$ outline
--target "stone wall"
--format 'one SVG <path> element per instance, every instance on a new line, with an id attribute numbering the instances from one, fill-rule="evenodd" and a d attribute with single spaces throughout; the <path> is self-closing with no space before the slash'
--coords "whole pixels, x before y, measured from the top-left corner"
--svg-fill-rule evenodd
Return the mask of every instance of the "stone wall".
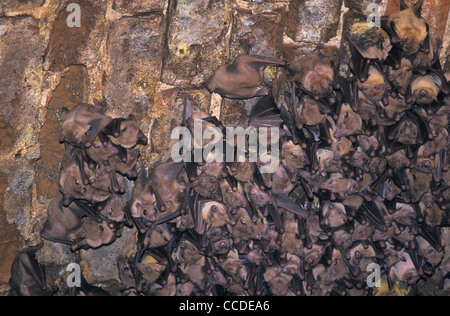
<path id="1" fill-rule="evenodd" d="M 186 89 L 196 108 L 212 112 L 228 125 L 246 125 L 248 111 L 254 101 L 223 100 L 207 92 L 201 85 L 217 67 L 241 54 L 261 55 L 290 60 L 321 43 L 341 46 L 342 36 L 353 21 L 366 19 L 368 3 L 375 2 L 382 4 L 382 13 L 398 11 L 399 0 L 290 0 L 95 0 L 1 0 L 0 5 L 0 290 L 6 291 L 10 272 L 9 268 L 17 250 L 41 243 L 39 233 L 45 220 L 49 201 L 58 194 L 58 177 L 64 146 L 59 143 L 60 112 L 63 107 L 71 109 L 78 103 L 106 99 L 109 110 L 124 118 L 133 112 L 141 123 L 141 127 L 152 143 L 143 149 L 143 159 L 148 166 L 168 158 L 170 145 L 169 132 L 181 123 L 182 101 L 177 97 L 181 87 Z M 82 251 L 80 255 L 90 282 L 116 287 L 119 281 L 115 265 L 118 257 L 132 252 L 137 232 L 127 229 L 121 238 L 111 246 L 95 251 Z M 448 14 L 450 3 L 446 0 L 425 0 L 424 15 L 430 24 L 432 35 L 444 40 L 443 57 L 450 55 Z M 61 268 L 74 259 L 67 247 L 45 241 L 39 256 L 40 262 L 55 265 L 54 274 L 61 274 Z M 81 10 L 81 28 L 70 28 L 67 24 L 69 3 L 79 3 Z M 268 80 L 274 79 L 278 74 L 270 70 L 265 73 Z"/>

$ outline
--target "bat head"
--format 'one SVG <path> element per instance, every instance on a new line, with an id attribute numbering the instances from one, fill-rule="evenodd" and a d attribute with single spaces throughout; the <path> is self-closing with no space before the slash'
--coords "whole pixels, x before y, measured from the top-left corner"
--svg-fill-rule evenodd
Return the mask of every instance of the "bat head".
<path id="1" fill-rule="evenodd" d="M 209 225 L 216 228 L 222 227 L 228 223 L 229 219 L 227 211 L 224 205 L 216 202 L 211 201 L 213 202 L 207 202 L 203 205 L 202 212 L 202 216 L 204 221 Z"/>
<path id="2" fill-rule="evenodd" d="M 150 222 L 156 222 L 157 206 L 157 201 L 155 195 L 150 193 L 145 192 L 141 192 L 139 195 L 134 198 L 131 207 L 131 215 L 137 218 L 142 218 Z"/>
<path id="3" fill-rule="evenodd" d="M 132 113 L 127 118 L 121 121 L 120 126 L 120 133 L 118 137 L 114 137 L 114 135 L 110 135 L 110 139 L 113 144 L 121 146 L 128 149 L 135 147 L 137 144 L 144 145 L 144 146 L 148 144 L 148 139 L 142 132 L 139 127 L 136 117 Z"/>
<path id="4" fill-rule="evenodd" d="M 59 182 L 60 188 L 66 197 L 67 196 L 74 198 L 72 199 L 84 200 L 89 202 L 93 200 L 94 189 L 88 184 L 83 183 L 83 178 L 81 174 L 79 166 L 75 163 L 66 166 L 61 170 Z M 68 207 L 68 203 L 65 200 L 64 206 Z"/>
<path id="5" fill-rule="evenodd" d="M 91 147 L 87 148 L 86 151 L 87 154 L 93 161 L 98 162 L 103 162 L 108 161 L 108 159 L 114 155 L 116 155 L 119 153 L 117 148 L 108 143 L 104 143 L 100 141 L 99 137 L 96 137 L 92 143 Z"/>
<path id="6" fill-rule="evenodd" d="M 125 214 L 124 209 L 124 203 L 122 197 L 119 195 L 115 194 L 113 195 L 112 195 L 105 207 L 101 210 L 100 214 L 106 218 L 112 221 L 117 222 L 122 222 L 124 218 Z"/>

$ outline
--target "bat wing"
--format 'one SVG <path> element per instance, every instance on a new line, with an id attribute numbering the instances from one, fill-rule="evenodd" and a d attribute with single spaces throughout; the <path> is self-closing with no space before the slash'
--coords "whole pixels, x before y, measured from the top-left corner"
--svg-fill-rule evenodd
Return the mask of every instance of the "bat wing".
<path id="1" fill-rule="evenodd" d="M 243 63 L 248 65 L 256 70 L 259 70 L 264 67 L 269 66 L 283 67 L 286 66 L 286 62 L 267 57 L 255 55 L 256 56 L 241 56 L 237 57 L 234 63 L 238 64 Z"/>
<path id="2" fill-rule="evenodd" d="M 250 118 L 249 125 L 256 128 L 261 127 L 280 127 L 284 121 L 281 117 L 281 113 L 272 95 L 269 95 L 262 98 L 252 109 L 250 114 Z"/>
<path id="3" fill-rule="evenodd" d="M 292 199 L 285 195 L 281 194 L 276 194 L 275 197 L 278 207 L 280 207 L 304 219 L 306 219 L 309 215 L 309 214 L 304 208 L 292 201 Z"/>
<path id="4" fill-rule="evenodd" d="M 371 61 L 370 59 L 364 57 L 361 52 L 352 39 L 349 38 L 350 50 L 351 50 L 352 58 L 352 70 L 357 77 L 358 77 L 361 82 L 365 82 L 368 78 Z"/>

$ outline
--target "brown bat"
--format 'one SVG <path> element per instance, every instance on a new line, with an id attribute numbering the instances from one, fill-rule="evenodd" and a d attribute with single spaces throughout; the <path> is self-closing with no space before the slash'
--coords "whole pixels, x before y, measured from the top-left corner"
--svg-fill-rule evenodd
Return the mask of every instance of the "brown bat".
<path id="1" fill-rule="evenodd" d="M 393 86 L 401 95 L 406 96 L 411 83 L 413 79 L 413 66 L 410 60 L 405 58 L 402 58 L 396 69 L 395 65 L 393 68 L 389 68 L 388 75 L 389 81 Z"/>
<path id="2" fill-rule="evenodd" d="M 169 161 L 156 167 L 151 171 L 149 179 L 149 185 L 155 189 L 164 206 L 164 215 L 173 214 L 180 208 L 184 201 L 186 194 L 186 185 L 178 179 L 184 166 L 184 162 L 176 163 Z M 163 214 L 158 214 L 158 218 Z M 198 187 L 203 186 L 200 183 Z"/>
<path id="3" fill-rule="evenodd" d="M 319 47 L 313 52 L 306 55 L 299 60 L 289 64 L 289 69 L 293 77 L 293 81 L 297 83 L 298 87 L 303 91 L 317 100 L 328 97 L 332 92 L 334 88 L 339 88 L 337 73 L 339 54 L 339 50 L 335 47 L 329 46 L 327 47 Z"/>
<path id="4" fill-rule="evenodd" d="M 9 281 L 11 287 L 10 296 L 51 296 L 59 289 L 54 285 L 48 284 L 46 279 L 45 266 L 37 261 L 36 256 L 36 252 L 40 249 L 29 249 L 23 251 L 17 255 L 12 264 L 11 269 L 11 277 Z"/>
<path id="5" fill-rule="evenodd" d="M 94 175 L 89 169 L 83 158 L 84 152 L 80 149 L 69 149 L 71 150 L 66 150 L 61 167 L 59 182 L 60 189 L 64 196 L 63 202 L 66 207 L 70 205 L 73 200 L 84 200 L 90 202 L 93 200 L 94 194 L 94 189 L 89 184 L 93 181 Z"/>
<path id="6" fill-rule="evenodd" d="M 235 244 L 239 244 L 243 240 L 247 241 L 252 239 L 255 240 L 261 240 L 264 236 L 268 228 L 266 219 L 261 216 L 260 215 L 256 223 L 248 216 L 247 210 L 240 208 L 235 216 L 235 225 L 228 224 L 228 229 L 233 237 Z"/>
<path id="7" fill-rule="evenodd" d="M 327 117 L 327 113 L 324 113 L 323 110 L 324 106 L 321 101 L 316 100 L 307 95 L 302 95 L 299 103 L 296 109 L 295 113 L 298 117 L 296 121 L 297 121 L 297 128 L 301 130 L 304 125 L 309 126 L 313 126 L 318 125 L 324 122 Z"/>
<path id="8" fill-rule="evenodd" d="M 421 51 L 428 53 L 430 49 L 429 28 L 428 24 L 421 16 L 421 12 L 423 0 L 419 0 L 414 6 L 408 8 L 402 0 L 401 2 L 402 6 L 401 11 L 382 18 L 381 23 L 381 27 L 390 35 L 392 44 L 400 48 L 407 57 L 411 56 Z"/>
<path id="9" fill-rule="evenodd" d="M 74 252 L 80 249 L 86 249 L 91 248 L 96 249 L 101 247 L 104 245 L 108 245 L 115 241 L 115 240 L 120 234 L 120 226 L 116 223 L 104 221 L 100 223 L 86 216 L 83 220 L 82 228 L 78 235 L 76 240 L 71 246 L 71 251 Z"/>
<path id="10" fill-rule="evenodd" d="M 71 245 L 77 237 L 82 225 L 82 219 L 84 216 L 83 212 L 79 210 L 78 206 L 74 203 L 69 206 L 71 207 L 64 207 L 63 202 L 61 198 L 55 198 L 50 203 L 48 209 L 48 218 L 44 225 L 40 235 L 44 238 L 52 241 Z"/>
<path id="11" fill-rule="evenodd" d="M 100 133 L 93 141 L 91 147 L 87 148 L 85 151 L 88 157 L 92 160 L 98 164 L 103 164 L 108 161 L 108 159 L 120 153 L 116 147 L 112 146 L 110 142 L 104 142 L 100 140 Z M 94 166 L 89 166 L 91 170 L 92 168 Z"/>
<path id="12" fill-rule="evenodd" d="M 110 141 L 114 144 L 129 149 L 133 148 L 137 145 L 141 145 L 146 146 L 148 143 L 148 139 L 139 128 L 138 123 L 136 118 L 132 113 L 126 119 L 122 118 L 114 119 L 105 131 L 109 136 Z"/>
<path id="13" fill-rule="evenodd" d="M 118 155 L 114 155 L 109 158 L 108 161 L 111 167 L 117 172 L 131 180 L 137 179 L 137 163 L 139 159 L 140 155 L 140 150 L 135 148 L 130 150 L 131 149 L 126 150 L 127 154 L 126 162 L 123 162 Z"/>
<path id="14" fill-rule="evenodd" d="M 282 158 L 281 162 L 285 165 L 287 170 L 291 174 L 297 173 L 298 169 L 302 169 L 308 165 L 309 165 L 309 160 L 307 155 L 305 151 L 302 147 L 298 145 L 294 145 L 293 141 L 283 142 L 281 152 Z"/>
<path id="15" fill-rule="evenodd" d="M 125 214 L 124 209 L 124 204 L 122 196 L 117 194 L 112 194 L 110 198 L 103 203 L 96 205 L 97 208 L 102 216 L 107 219 L 114 222 L 122 222 L 124 219 Z"/>
<path id="16" fill-rule="evenodd" d="M 63 109 L 61 116 L 62 120 L 62 134 L 60 138 L 60 142 L 67 142 L 76 145 L 83 145 L 87 148 L 91 147 L 92 143 L 102 130 L 111 123 L 112 119 L 111 117 L 107 116 L 95 106 L 87 104 L 80 104 L 71 110 Z"/>
<path id="17" fill-rule="evenodd" d="M 287 63 L 270 58 L 261 56 L 249 56 L 241 55 L 236 58 L 233 63 L 219 67 L 205 85 L 209 92 L 215 92 L 226 98 L 237 99 L 249 99 L 258 96 L 264 96 L 269 94 L 269 91 L 267 87 L 262 87 L 264 69 L 268 66 L 284 67 Z"/>
<path id="18" fill-rule="evenodd" d="M 144 168 L 139 173 L 134 189 L 133 189 L 130 206 L 131 215 L 135 218 L 141 218 L 150 223 L 156 222 L 157 218 L 157 213 L 165 210 L 165 206 L 161 198 L 158 193 L 149 183 L 149 179 Z"/>

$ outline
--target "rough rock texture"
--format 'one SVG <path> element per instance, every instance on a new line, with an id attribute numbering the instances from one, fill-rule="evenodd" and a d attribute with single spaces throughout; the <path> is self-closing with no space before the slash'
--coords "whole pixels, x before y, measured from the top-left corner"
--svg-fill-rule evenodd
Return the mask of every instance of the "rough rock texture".
<path id="1" fill-rule="evenodd" d="M 142 150 L 142 161 L 148 165 L 167 160 L 173 140 L 169 139 L 173 128 L 180 125 L 183 107 L 180 93 L 186 91 L 196 110 L 210 111 L 228 125 L 246 126 L 247 115 L 255 101 L 223 100 L 202 88 L 201 84 L 210 77 L 216 68 L 242 54 L 256 54 L 282 59 L 290 60 L 321 43 L 340 43 L 340 36 L 346 32 L 353 21 L 364 18 L 368 4 L 380 0 L 294 0 L 290 1 L 270 0 L 259 1 L 233 0 L 100 0 L 1 0 L 0 5 L 0 295 L 7 287 L 10 265 L 18 249 L 42 243 L 39 233 L 47 215 L 48 202 L 58 193 L 59 169 L 64 149 L 63 145 L 59 144 L 60 112 L 63 107 L 72 108 L 78 103 L 106 99 L 107 110 L 119 116 L 136 115 L 143 131 L 150 139 L 150 144 Z M 130 254 L 136 242 L 136 230 L 126 230 L 121 238 L 111 245 L 100 249 L 81 252 L 82 266 L 89 282 L 113 288 L 118 284 L 116 264 L 118 256 Z M 443 57 L 448 56 L 450 51 L 448 14 L 450 3 L 446 0 L 425 0 L 424 15 L 430 24 L 433 34 L 444 41 Z M 53 264 L 52 272 L 55 278 L 63 276 L 66 265 L 76 259 L 67 247 L 45 241 L 39 256 L 40 262 Z M 81 6 L 81 28 L 67 27 L 67 5 L 74 2 Z M 398 10 L 399 0 L 382 0 L 382 8 L 390 12 Z M 264 75 L 267 81 L 273 81 L 278 75 L 277 70 L 269 67 Z M 345 24 L 341 17 L 345 11 Z"/>

